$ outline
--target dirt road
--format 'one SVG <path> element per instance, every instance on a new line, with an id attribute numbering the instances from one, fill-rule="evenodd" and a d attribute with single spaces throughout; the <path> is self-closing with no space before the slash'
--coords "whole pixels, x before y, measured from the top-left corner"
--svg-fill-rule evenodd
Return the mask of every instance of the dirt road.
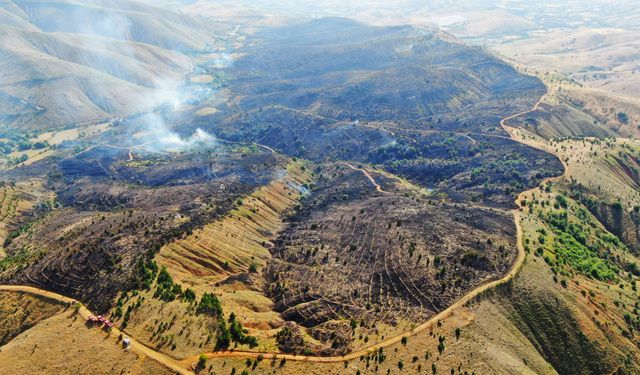
<path id="1" fill-rule="evenodd" d="M 133 338 L 115 327 L 113 327 L 111 333 L 108 337 L 114 342 L 114 345 L 118 345 L 117 340 L 121 333 L 125 336 L 129 337 L 131 342 L 129 350 L 137 354 L 153 359 L 179 374 L 193 374 L 189 367 L 185 366 L 178 361 L 166 355 L 148 347 Z M 19 292 L 27 293 L 59 302 L 72 306 L 76 305 L 79 306 L 77 312 L 85 321 L 91 313 L 85 306 L 75 299 L 52 292 L 29 286 L 15 285 L 0 285 L 0 291 Z M 105 332 L 96 327 L 94 331 L 101 332 Z"/>
<path id="2" fill-rule="evenodd" d="M 364 169 L 356 167 L 349 163 L 343 162 L 344 163 L 340 163 L 350 168 L 351 169 L 362 172 L 370 181 L 377 191 L 383 193 L 389 193 L 391 192 L 384 191 L 381 186 L 376 181 L 369 173 L 369 172 Z"/>

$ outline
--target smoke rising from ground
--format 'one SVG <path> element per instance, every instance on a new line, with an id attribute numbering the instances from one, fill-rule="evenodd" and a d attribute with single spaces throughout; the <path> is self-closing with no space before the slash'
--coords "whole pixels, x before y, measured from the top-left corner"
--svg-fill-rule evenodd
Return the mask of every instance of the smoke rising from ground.
<path id="1" fill-rule="evenodd" d="M 97 14 L 93 7 L 77 7 L 65 15 L 66 20 L 56 22 L 68 32 L 95 36 L 90 38 L 79 38 L 80 42 L 86 51 L 96 55 L 94 69 L 112 73 L 116 69 L 106 60 L 101 60 L 99 55 L 116 53 L 126 57 L 127 64 L 146 73 L 143 80 L 138 77 L 121 76 L 122 72 L 115 72 L 123 79 L 135 82 L 142 87 L 151 88 L 150 95 L 136 95 L 137 103 L 128 103 L 133 108 L 143 108 L 153 112 L 140 117 L 135 121 L 145 135 L 138 139 L 145 150 L 152 152 L 171 152 L 191 150 L 215 145 L 215 137 L 199 129 L 190 136 L 184 137 L 172 130 L 160 112 L 168 108 L 175 110 L 189 104 L 195 104 L 213 95 L 212 89 L 206 86 L 190 84 L 186 78 L 190 72 L 185 72 L 181 75 L 179 66 L 157 68 L 145 64 L 142 55 L 146 50 L 139 45 L 136 37 L 142 33 L 128 16 L 115 12 L 108 11 Z M 211 65 L 226 67 L 232 62 L 229 55 L 221 54 Z M 182 55 L 186 66 L 193 65 L 187 55 Z M 177 50 L 176 55 L 182 54 Z"/>
<path id="2" fill-rule="evenodd" d="M 193 151 L 215 147 L 218 143 L 215 137 L 203 130 L 199 128 L 190 136 L 184 137 L 173 131 L 167 126 L 165 121 L 160 114 L 155 113 L 151 113 L 143 116 L 139 119 L 143 125 L 142 137 L 140 137 L 141 145 L 145 151 L 152 152 L 174 152 Z"/>

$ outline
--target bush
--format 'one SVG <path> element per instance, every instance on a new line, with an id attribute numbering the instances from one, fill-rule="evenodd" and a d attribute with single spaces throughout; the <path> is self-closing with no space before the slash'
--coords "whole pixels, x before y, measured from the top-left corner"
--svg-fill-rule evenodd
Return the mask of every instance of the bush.
<path id="1" fill-rule="evenodd" d="M 196 371 L 201 371 L 205 367 L 207 359 L 207 356 L 203 353 L 199 355 L 199 357 L 198 362 L 196 367 Z"/>
<path id="2" fill-rule="evenodd" d="M 223 313 L 221 305 L 218 299 L 214 294 L 210 293 L 204 293 L 196 309 L 196 313 L 201 314 L 206 314 L 211 316 L 215 316 L 219 318 L 223 317 Z"/>
<path id="3" fill-rule="evenodd" d="M 621 112 L 617 113 L 617 118 L 619 122 L 624 124 L 628 124 L 629 120 L 629 119 L 628 115 L 624 112 Z"/>
<path id="4" fill-rule="evenodd" d="M 195 292 L 192 290 L 188 288 L 184 291 L 183 297 L 184 299 L 185 300 L 189 302 L 194 301 L 196 298 Z"/>

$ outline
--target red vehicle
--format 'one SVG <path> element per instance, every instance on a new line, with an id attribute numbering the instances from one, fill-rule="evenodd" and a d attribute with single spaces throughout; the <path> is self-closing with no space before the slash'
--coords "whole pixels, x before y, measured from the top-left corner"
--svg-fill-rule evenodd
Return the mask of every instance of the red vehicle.
<path id="1" fill-rule="evenodd" d="M 105 322 L 106 320 L 103 316 L 99 315 L 98 314 L 97 318 L 99 322 Z"/>
<path id="2" fill-rule="evenodd" d="M 97 317 L 94 315 L 89 315 L 87 319 L 88 321 L 93 322 L 98 322 L 98 317 Z"/>

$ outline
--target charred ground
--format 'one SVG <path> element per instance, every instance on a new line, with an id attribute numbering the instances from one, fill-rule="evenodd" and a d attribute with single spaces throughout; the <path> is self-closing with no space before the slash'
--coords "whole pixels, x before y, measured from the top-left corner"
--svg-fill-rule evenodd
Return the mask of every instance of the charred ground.
<path id="1" fill-rule="evenodd" d="M 327 345 L 321 352 L 334 354 L 348 352 L 356 325 L 360 334 L 380 336 L 376 326 L 380 321 L 393 327 L 402 323 L 423 321 L 445 308 L 469 290 L 508 271 L 516 256 L 513 218 L 509 212 L 450 202 L 433 196 L 427 196 L 401 186 L 393 179 L 371 172 L 385 188 L 384 192 L 376 192 L 371 183 L 363 174 L 345 167 L 331 165 L 322 169 L 319 182 L 311 195 L 305 199 L 298 214 L 291 218 L 289 227 L 281 233 L 272 252 L 273 258 L 265 271 L 267 294 L 272 297 L 285 319 L 295 321 L 308 328 L 313 336 Z"/>
<path id="2" fill-rule="evenodd" d="M 182 236 L 227 212 L 236 204 L 235 199 L 243 196 L 270 180 L 286 160 L 267 152 L 255 150 L 237 151 L 221 148 L 214 151 L 162 156 L 152 154 L 128 160 L 128 149 L 98 146 L 59 161 L 55 170 L 49 170 L 48 184 L 57 194 L 57 208 L 40 214 L 39 219 L 20 229 L 15 239 L 6 242 L 7 251 L 16 261 L 2 270 L 3 278 L 18 283 L 34 284 L 81 299 L 100 312 L 109 308 L 118 292 L 136 287 L 139 263 L 154 255 L 163 244 Z M 43 167 L 37 164 L 27 169 Z"/>
<path id="3" fill-rule="evenodd" d="M 102 312 L 112 307 L 119 292 L 140 288 L 139 265 L 153 258 L 163 245 L 183 237 L 228 213 L 240 199 L 268 184 L 294 157 L 308 160 L 319 178 L 279 233 L 269 233 L 276 239 L 260 275 L 267 281 L 261 291 L 272 299 L 281 316 L 306 328 L 316 342 L 288 345 L 285 329 L 280 349 L 324 354 L 343 353 L 354 347 L 353 318 L 360 333 L 377 339 L 376 324 L 398 327 L 419 322 L 443 309 L 472 288 L 507 273 L 516 257 L 514 220 L 509 212 L 516 194 L 561 171 L 561 164 L 555 157 L 511 140 L 499 124 L 501 118 L 531 108 L 546 90 L 538 79 L 521 74 L 480 48 L 466 46 L 438 31 L 408 27 L 377 28 L 342 19 L 324 19 L 259 33 L 249 38 L 239 60 L 226 70 L 228 98 L 209 116 L 193 117 L 186 114 L 159 112 L 183 136 L 199 128 L 238 144 L 227 147 L 219 144 L 206 150 L 168 153 L 138 153 L 134 130 L 137 117 L 121 121 L 81 152 L 72 152 L 74 144 L 64 145 L 64 157 L 40 161 L 12 171 L 12 179 L 40 176 L 57 195 L 57 203 L 18 230 L 6 246 L 9 257 L 2 264 L 1 280 L 37 285 L 79 298 Z M 343 160 L 369 169 L 386 192 L 378 192 L 362 173 L 343 166 Z M 264 147 L 245 147 L 256 142 Z"/>
<path id="4" fill-rule="evenodd" d="M 326 160 L 352 160 L 376 165 L 429 187 L 437 186 L 449 191 L 455 199 L 482 201 L 489 205 L 511 206 L 517 192 L 560 170 L 559 162 L 549 155 L 511 140 L 499 125 L 501 118 L 530 108 L 545 92 L 545 86 L 535 78 L 519 74 L 511 67 L 481 49 L 462 45 L 447 35 L 433 30 L 408 27 L 376 28 L 341 19 L 324 19 L 259 34 L 251 40 L 245 54 L 229 71 L 233 101 L 217 117 L 215 123 L 198 123 L 230 138 L 261 142 L 290 155 L 302 157 L 318 162 Z"/>

